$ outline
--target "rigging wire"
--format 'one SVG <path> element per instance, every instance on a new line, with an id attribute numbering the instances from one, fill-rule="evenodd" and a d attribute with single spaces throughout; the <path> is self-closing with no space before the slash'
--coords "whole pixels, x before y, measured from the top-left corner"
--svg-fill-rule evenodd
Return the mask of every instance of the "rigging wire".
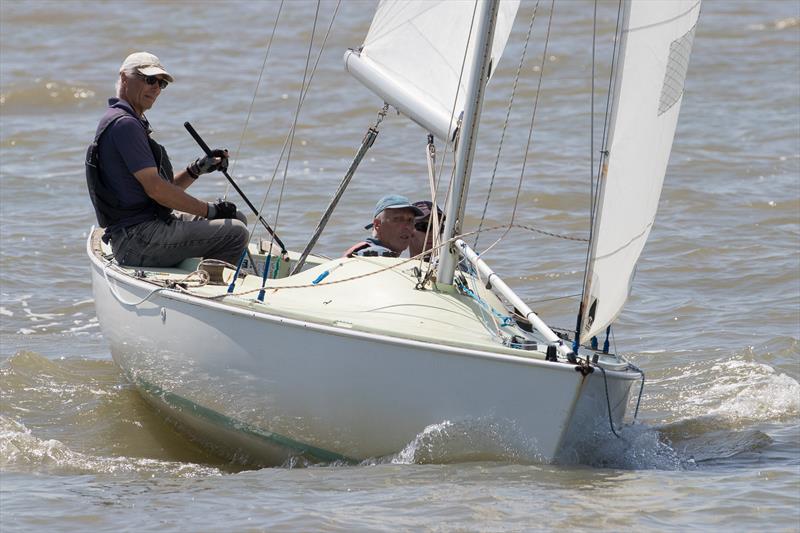
<path id="1" fill-rule="evenodd" d="M 486 198 L 473 247 L 477 250 L 480 233 L 484 223 L 494 183 L 506 132 L 510 119 L 510 114 L 513 107 L 516 91 L 521 72 L 526 56 L 528 45 L 532 34 L 532 30 L 538 10 L 539 4 L 539 0 L 537 0 L 529 25 L 522 52 L 520 58 L 507 108 L 499 143 Z"/>
<path id="2" fill-rule="evenodd" d="M 309 90 L 312 82 L 322 54 L 324 50 L 331 30 L 340 6 L 342 0 L 338 0 L 330 23 L 314 65 L 308 83 L 305 87 L 301 87 L 302 95 L 302 100 L 300 107 L 301 109 Z M 270 183 L 261 204 L 261 210 L 263 210 L 276 177 L 287 148 L 289 142 L 291 129 L 285 139 L 277 162 L 271 178 Z"/>
<path id="3" fill-rule="evenodd" d="M 591 89 L 590 98 L 590 177 L 590 197 L 593 201 L 590 201 L 590 221 L 593 222 L 595 204 L 594 200 L 595 196 L 594 188 L 595 184 L 594 177 L 594 136 L 595 128 L 594 124 L 595 112 L 595 88 L 596 48 L 597 26 L 597 0 L 594 3 L 593 22 L 592 45 Z M 593 223 L 590 226 L 590 237 L 591 234 Z"/>
<path id="4" fill-rule="evenodd" d="M 308 62 L 304 74 L 304 81 L 301 87 L 301 95 L 299 104 L 294 119 L 294 123 L 286 137 L 274 169 L 268 186 L 261 203 L 259 212 L 263 212 L 265 206 L 276 178 L 291 138 L 293 138 L 294 130 L 299 112 L 301 110 L 320 61 L 322 54 L 324 51 L 333 25 L 335 21 L 342 1 L 338 0 L 322 43 L 313 67 L 306 83 L 305 76 L 308 72 Z M 251 229 L 251 237 L 253 232 L 255 228 Z M 317 21 L 315 17 L 314 28 Z M 312 44 L 314 34 L 312 32 Z"/>
<path id="5" fill-rule="evenodd" d="M 277 27 L 284 3 L 284 0 L 281 0 L 273 27 L 269 39 L 263 62 L 262 63 L 258 78 L 248 110 L 247 114 L 240 138 L 234 155 L 233 164 L 234 168 L 238 160 L 241 148 L 243 144 L 259 89 L 270 53 Z M 226 198 L 230 185 L 228 184 L 225 191 Z M 232 167 L 231 174 L 235 174 Z"/>
<path id="6" fill-rule="evenodd" d="M 617 64 L 619 51 L 618 46 L 621 37 L 622 15 L 622 0 L 618 1 L 618 8 L 615 35 L 612 51 L 606 102 L 601 141 L 601 154 L 595 174 L 594 161 L 594 80 L 597 7 L 597 1 L 595 0 L 595 10 L 592 49 L 592 105 L 591 114 L 590 185 L 589 242 L 586 251 L 583 286 L 581 298 L 581 303 L 586 296 L 585 291 L 590 268 L 591 253 L 597 205 L 599 201 L 600 181 L 603 174 L 603 168 L 608 154 L 607 147 L 614 83 L 618 74 Z M 579 308 L 578 315 L 582 314 L 583 310 Z M 579 316 L 579 321 L 583 318 Z"/>
<path id="7" fill-rule="evenodd" d="M 294 117 L 289 136 L 288 150 L 284 167 L 280 192 L 277 204 L 275 218 L 275 231 L 277 231 L 278 223 L 286 182 L 293 144 L 296 131 L 296 127 L 303 101 L 304 89 L 309 72 L 309 68 L 313 47 L 314 37 L 319 16 L 319 12 L 321 0 L 318 0 L 309 44 L 303 78 Z"/>
<path id="8" fill-rule="evenodd" d="M 554 11 L 554 0 L 551 0 L 551 5 L 547 29 L 541 63 L 539 76 L 527 140 L 524 152 L 522 165 L 519 178 L 518 185 L 511 216 L 507 229 L 498 239 L 478 255 L 483 255 L 500 242 L 509 232 L 514 222 L 521 192 L 521 188 L 523 183 L 528 156 L 530 148 L 536 115 L 544 72 L 544 67 L 546 63 L 547 53 Z"/>

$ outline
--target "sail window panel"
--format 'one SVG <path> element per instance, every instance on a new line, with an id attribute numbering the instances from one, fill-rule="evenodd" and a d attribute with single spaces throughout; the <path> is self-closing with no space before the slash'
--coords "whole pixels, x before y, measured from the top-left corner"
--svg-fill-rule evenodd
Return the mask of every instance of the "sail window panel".
<path id="1" fill-rule="evenodd" d="M 659 106 L 658 114 L 661 115 L 672 107 L 678 100 L 682 96 L 695 32 L 696 26 L 680 38 L 674 41 L 670 46 L 670 51 Z"/>
<path id="2" fill-rule="evenodd" d="M 619 315 L 627 299 L 638 261 L 654 223 L 678 118 L 689 54 L 700 6 L 696 0 L 632 0 L 625 25 L 619 72 L 615 90 L 616 98 L 608 144 L 608 171 L 602 184 L 598 212 L 595 222 L 586 302 L 597 302 L 594 320 L 588 321 L 588 304 L 584 310 L 582 340 L 599 333 Z"/>

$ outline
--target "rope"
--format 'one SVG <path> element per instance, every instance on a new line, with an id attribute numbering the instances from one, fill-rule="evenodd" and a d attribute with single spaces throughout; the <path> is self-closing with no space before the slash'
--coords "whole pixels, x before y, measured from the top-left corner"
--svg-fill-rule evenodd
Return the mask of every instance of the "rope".
<path id="1" fill-rule="evenodd" d="M 211 259 L 207 259 L 201 261 L 198 265 L 198 270 L 193 271 L 180 280 L 169 280 L 162 282 L 164 285 L 153 290 L 143 298 L 136 302 L 128 301 L 123 298 L 114 287 L 108 277 L 108 270 L 113 268 L 116 271 L 124 275 L 129 276 L 128 272 L 120 268 L 109 260 L 104 263 L 103 270 L 103 275 L 109 289 L 113 296 L 122 304 L 128 306 L 137 306 L 143 303 L 156 293 L 166 290 L 172 290 L 177 288 L 182 289 L 181 285 L 186 285 L 194 280 L 191 278 L 199 277 L 196 287 L 201 287 L 207 284 L 209 280 L 209 276 L 207 272 L 199 269 L 200 266 L 207 264 L 216 264 L 228 267 L 233 267 L 233 265 L 223 261 Z M 158 282 L 155 280 L 146 280 L 153 284 Z"/>
<path id="2" fill-rule="evenodd" d="M 370 272 L 351 277 L 338 280 L 328 281 L 325 283 L 312 284 L 314 283 L 283 286 L 278 286 L 266 288 L 257 288 L 246 291 L 236 292 L 232 294 L 227 293 L 218 295 L 208 296 L 192 293 L 179 286 L 175 289 L 202 299 L 215 300 L 224 298 L 227 296 L 235 296 L 239 297 L 263 290 L 269 290 L 275 292 L 281 290 L 319 287 L 325 285 L 343 283 L 379 274 L 394 269 L 398 269 L 411 262 L 419 259 L 424 254 L 418 254 L 399 263 L 392 265 Z M 440 244 L 439 248 L 452 244 L 455 240 L 469 236 L 476 232 L 470 232 L 462 235 L 455 236 L 449 240 Z M 229 265 L 230 268 L 236 268 L 232 265 Z M 498 228 L 489 228 L 493 230 Z"/>
<path id="3" fill-rule="evenodd" d="M 114 265 L 110 262 L 108 262 L 104 265 L 103 274 L 108 287 L 113 296 L 122 304 L 128 306 L 137 306 L 147 301 L 150 297 L 159 292 L 165 290 L 165 287 L 160 287 L 153 290 L 143 298 L 136 302 L 128 301 L 122 298 L 122 297 L 113 286 L 107 275 L 108 268 Z"/>
<path id="4" fill-rule="evenodd" d="M 457 286 L 462 293 L 471 298 L 478 303 L 479 308 L 484 312 L 489 312 L 495 327 L 495 331 L 490 331 L 491 334 L 498 337 L 499 328 L 509 326 L 514 324 L 513 318 L 511 316 L 505 315 L 499 312 L 478 296 L 472 289 L 457 281 Z M 501 321 L 499 325 L 495 318 Z"/>
<path id="5" fill-rule="evenodd" d="M 637 419 L 644 386 L 645 382 L 645 375 L 643 371 L 635 365 L 629 362 L 628 365 L 629 369 L 633 370 L 639 373 L 642 378 L 634 415 L 633 419 L 635 420 Z"/>
<path id="6" fill-rule="evenodd" d="M 608 390 L 607 378 L 605 369 L 600 365 L 595 365 L 596 368 L 600 369 L 603 375 L 608 416 L 609 425 L 613 434 L 618 438 L 622 438 L 617 432 L 614 426 L 612 416 L 610 402 L 610 396 Z"/>
<path id="7" fill-rule="evenodd" d="M 434 142 L 434 135 L 428 134 L 426 149 L 426 158 L 431 199 L 432 206 L 425 234 L 424 241 L 423 252 L 427 246 L 428 239 L 432 234 L 432 248 L 428 254 L 420 254 L 419 266 L 420 274 L 417 289 L 424 289 L 427 283 L 432 280 L 434 267 L 433 266 L 438 257 L 439 244 L 441 240 L 441 236 L 439 214 L 436 192 L 438 185 L 436 179 L 436 148 Z"/>
<path id="8" fill-rule="evenodd" d="M 579 242 L 589 242 L 589 239 L 581 237 L 577 237 L 553 233 L 530 226 L 517 224 L 510 224 L 509 227 L 514 227 L 527 230 L 533 232 L 548 236 L 565 240 L 569 240 Z"/>
<path id="9" fill-rule="evenodd" d="M 477 230 L 454 236 L 449 241 L 442 242 L 430 250 L 426 250 L 395 265 L 391 265 L 375 271 L 352 277 L 323 283 L 270 287 L 262 287 L 246 291 L 236 292 L 228 292 L 224 294 L 209 296 L 197 294 L 189 290 L 184 285 L 195 277 L 200 277 L 197 287 L 205 286 L 208 281 L 208 274 L 200 268 L 205 265 L 220 266 L 235 270 L 237 266 L 221 260 L 211 259 L 203 259 L 198 265 L 198 269 L 190 273 L 182 279 L 175 281 L 171 280 L 163 281 L 150 279 L 146 281 L 153 284 L 162 283 L 165 285 L 156 289 L 138 302 L 127 302 L 115 292 L 109 281 L 105 272 L 105 268 L 113 268 L 126 275 L 130 275 L 127 271 L 118 268 L 109 261 L 104 268 L 104 275 L 109 286 L 117 299 L 123 304 L 133 306 L 141 304 L 158 291 L 167 290 L 175 290 L 201 299 L 216 300 L 229 296 L 241 297 L 252 293 L 269 290 L 274 291 L 289 289 L 311 288 L 330 284 L 347 282 L 379 274 L 388 270 L 402 267 L 410 262 L 420 260 L 429 253 L 434 253 L 458 239 L 463 239 L 479 232 Z M 574 240 L 586 240 L 574 237 L 562 236 L 520 225 L 511 225 L 514 227 L 536 231 L 556 237 Z M 539 300 L 532 303 L 538 303 L 579 296 L 577 294 Z M 495 231 L 507 227 L 503 225 L 486 228 L 480 231 Z M 268 274 L 272 255 L 269 254 L 264 269 L 264 273 Z M 574 330 L 550 326 L 552 330 L 570 333 Z M 275 271 L 271 274 L 274 279 L 277 275 L 277 268 L 280 264 L 276 260 Z M 422 286 L 418 284 L 418 288 L 424 288 L 424 284 L 429 280 L 421 280 Z M 525 318 L 520 315 L 512 313 L 520 318 Z"/>

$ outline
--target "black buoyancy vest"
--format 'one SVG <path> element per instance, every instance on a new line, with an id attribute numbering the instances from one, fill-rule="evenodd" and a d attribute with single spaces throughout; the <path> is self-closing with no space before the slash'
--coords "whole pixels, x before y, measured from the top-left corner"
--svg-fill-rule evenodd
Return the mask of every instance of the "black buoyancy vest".
<path id="1" fill-rule="evenodd" d="M 118 120 L 126 115 L 133 116 L 120 108 L 114 113 L 104 117 L 98 127 L 95 138 L 87 150 L 85 163 L 87 186 L 99 226 L 105 228 L 109 227 L 144 211 L 152 211 L 155 217 L 167 221 L 171 216 L 171 209 L 161 205 L 151 199 L 128 207 L 122 206 L 118 198 L 105 184 L 99 162 L 99 141 L 107 129 Z M 156 162 L 160 177 L 166 181 L 173 182 L 174 178 L 173 169 L 165 148 L 148 136 L 148 141 Z"/>

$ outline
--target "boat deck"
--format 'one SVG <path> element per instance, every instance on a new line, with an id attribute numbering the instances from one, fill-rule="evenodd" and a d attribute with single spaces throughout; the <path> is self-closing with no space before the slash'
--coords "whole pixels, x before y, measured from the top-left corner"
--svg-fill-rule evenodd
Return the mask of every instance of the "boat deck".
<path id="1" fill-rule="evenodd" d="M 229 268 L 222 269 L 222 282 L 204 284 L 198 271 L 199 259 L 188 259 L 175 268 L 123 267 L 113 262 L 110 247 L 100 240 L 101 230 L 96 230 L 91 242 L 95 255 L 105 261 L 107 269 L 153 285 L 201 299 L 210 300 L 248 311 L 354 331 L 490 353 L 545 360 L 546 343 L 540 336 L 522 330 L 496 295 L 470 274 L 461 273 L 474 296 L 464 294 L 451 286 L 417 289 L 420 261 L 403 258 L 360 257 L 331 259 L 310 255 L 301 273 L 288 275 L 300 255 L 290 251 L 283 260 L 276 254 L 270 258 L 270 271 L 279 277 L 268 279 L 262 289 L 263 279 L 249 267 L 228 292 L 236 271 Z M 260 244 L 250 244 L 250 260 L 256 264 L 256 271 L 261 272 L 268 257 Z M 619 360 L 610 360 L 612 367 Z"/>

